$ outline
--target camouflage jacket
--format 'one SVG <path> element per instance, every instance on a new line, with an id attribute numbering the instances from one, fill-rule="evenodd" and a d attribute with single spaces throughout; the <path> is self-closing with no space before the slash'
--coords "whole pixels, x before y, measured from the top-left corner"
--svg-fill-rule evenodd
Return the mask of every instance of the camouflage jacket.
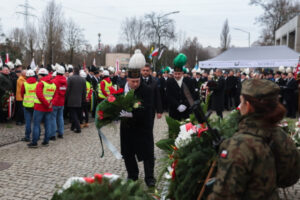
<path id="1" fill-rule="evenodd" d="M 277 192 L 275 159 L 270 147 L 269 148 L 269 143 L 273 131 L 279 130 L 275 128 L 271 129 L 261 128 L 258 121 L 255 120 L 254 117 L 249 115 L 242 118 L 239 124 L 239 131 L 233 135 L 233 137 L 224 141 L 220 147 L 220 153 L 218 161 L 218 167 L 216 177 L 216 181 L 213 188 L 213 192 L 209 197 L 209 199 L 231 200 L 240 199 L 251 200 L 258 199 L 262 199 L 266 200 L 270 199 L 275 200 L 279 199 Z"/>

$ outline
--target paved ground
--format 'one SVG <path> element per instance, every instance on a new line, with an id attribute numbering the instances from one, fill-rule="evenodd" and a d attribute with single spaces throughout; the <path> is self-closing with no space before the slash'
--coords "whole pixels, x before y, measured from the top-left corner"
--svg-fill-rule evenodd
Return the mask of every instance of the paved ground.
<path id="1" fill-rule="evenodd" d="M 83 130 L 81 134 L 73 133 L 67 129 L 64 140 L 51 141 L 49 147 L 40 147 L 37 149 L 28 149 L 25 142 L 18 142 L 23 135 L 24 127 L 18 127 L 12 124 L 0 125 L 0 161 L 0 200 L 43 199 L 50 199 L 53 194 L 56 190 L 56 186 L 61 186 L 70 176 L 92 176 L 96 173 L 106 173 L 104 172 L 114 173 L 126 177 L 125 167 L 122 160 L 118 160 L 113 157 L 109 150 L 105 148 L 105 154 L 104 158 L 100 158 L 100 144 L 96 130 L 93 125 L 89 128 Z M 164 137 L 167 130 L 166 121 L 162 119 L 155 122 L 155 141 Z M 119 147 L 119 138 L 118 131 L 111 127 L 105 127 L 103 131 L 109 139 L 115 146 Z M 300 183 L 294 187 L 288 189 L 287 193 L 288 199 L 300 199 Z M 140 164 L 141 174 L 140 178 L 143 179 L 143 168 Z M 160 156 L 161 152 L 156 148 L 156 156 Z"/>

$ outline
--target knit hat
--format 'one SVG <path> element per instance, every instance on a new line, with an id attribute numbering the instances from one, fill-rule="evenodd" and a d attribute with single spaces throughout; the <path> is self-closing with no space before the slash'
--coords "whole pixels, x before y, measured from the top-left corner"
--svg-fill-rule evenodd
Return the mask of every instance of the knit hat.
<path id="1" fill-rule="evenodd" d="M 139 78 L 140 76 L 140 69 L 144 67 L 146 63 L 144 55 L 142 54 L 140 49 L 136 49 L 134 54 L 130 59 L 128 69 L 128 78 Z"/>

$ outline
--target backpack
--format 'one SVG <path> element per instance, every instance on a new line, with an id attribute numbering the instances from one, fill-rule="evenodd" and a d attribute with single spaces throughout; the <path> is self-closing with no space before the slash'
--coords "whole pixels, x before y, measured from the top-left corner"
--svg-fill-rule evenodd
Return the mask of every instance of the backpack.
<path id="1" fill-rule="evenodd" d="M 300 176 L 300 153 L 295 144 L 288 134 L 281 128 L 277 128 L 276 131 L 272 132 L 271 140 L 269 144 L 275 158 L 275 164 L 277 175 L 277 186 L 281 188 L 283 188 L 291 186 L 295 184 L 299 180 Z"/>

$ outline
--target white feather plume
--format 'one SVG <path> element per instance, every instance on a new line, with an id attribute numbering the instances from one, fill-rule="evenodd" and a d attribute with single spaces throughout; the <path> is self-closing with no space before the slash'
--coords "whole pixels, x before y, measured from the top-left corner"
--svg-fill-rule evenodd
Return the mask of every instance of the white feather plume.
<path id="1" fill-rule="evenodd" d="M 287 74 L 288 73 L 292 72 L 291 66 L 290 68 L 289 66 L 286 70 Z"/>
<path id="2" fill-rule="evenodd" d="M 284 73 L 285 71 L 285 67 L 284 66 L 280 66 L 279 69 L 280 72 Z"/>
<path id="3" fill-rule="evenodd" d="M 17 66 L 23 65 L 22 64 L 22 62 L 18 59 L 16 59 L 15 64 Z"/>
<path id="4" fill-rule="evenodd" d="M 134 54 L 130 59 L 128 68 L 131 69 L 139 69 L 145 66 L 146 62 L 144 55 L 142 54 L 140 49 L 136 49 Z"/>
<path id="5" fill-rule="evenodd" d="M 11 61 L 6 64 L 9 68 L 10 70 L 14 69 L 14 65 Z"/>

